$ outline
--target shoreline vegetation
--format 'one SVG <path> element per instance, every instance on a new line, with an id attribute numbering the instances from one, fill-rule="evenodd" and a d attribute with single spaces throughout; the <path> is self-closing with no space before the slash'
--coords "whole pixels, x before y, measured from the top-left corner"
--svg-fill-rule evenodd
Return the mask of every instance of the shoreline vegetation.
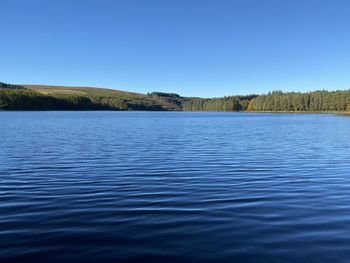
<path id="1" fill-rule="evenodd" d="M 209 98 L 183 97 L 174 93 L 155 92 L 144 94 L 101 88 L 36 85 L 18 85 L 8 84 L 0 82 L 0 110 L 106 110 L 129 111 L 220 111 L 227 112 L 238 111 L 255 112 L 288 113 L 338 113 L 350 114 L 350 90 L 342 90 L 332 91 L 320 90 L 302 93 L 300 92 L 290 92 L 274 91 L 261 95 L 252 94 L 252 95 L 229 96 L 217 98 Z"/>

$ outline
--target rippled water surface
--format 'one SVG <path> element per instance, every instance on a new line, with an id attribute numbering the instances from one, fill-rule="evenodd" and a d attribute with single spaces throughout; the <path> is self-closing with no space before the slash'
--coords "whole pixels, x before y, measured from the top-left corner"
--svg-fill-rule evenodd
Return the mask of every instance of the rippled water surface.
<path id="1" fill-rule="evenodd" d="M 158 112 L 0 112 L 0 261 L 27 262 L 109 262 L 350 262 L 350 117 L 325 115 Z"/>

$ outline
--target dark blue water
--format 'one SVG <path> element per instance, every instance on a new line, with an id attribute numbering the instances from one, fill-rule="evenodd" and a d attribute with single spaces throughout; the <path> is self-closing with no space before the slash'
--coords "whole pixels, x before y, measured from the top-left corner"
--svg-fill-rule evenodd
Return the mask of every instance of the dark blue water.
<path id="1" fill-rule="evenodd" d="M 0 112 L 0 262 L 151 262 L 350 262 L 350 118 L 345 116 L 323 115 L 157 112 Z"/>

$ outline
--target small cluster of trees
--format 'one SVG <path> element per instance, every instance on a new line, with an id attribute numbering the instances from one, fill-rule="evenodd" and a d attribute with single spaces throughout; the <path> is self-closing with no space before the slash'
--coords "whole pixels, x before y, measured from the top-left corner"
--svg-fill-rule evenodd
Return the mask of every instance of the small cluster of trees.
<path id="1" fill-rule="evenodd" d="M 350 90 L 342 91 L 329 91 L 321 90 L 317 91 L 305 93 L 295 92 L 290 92 L 284 93 L 280 91 L 276 91 L 269 93 L 266 95 L 262 95 L 250 100 L 248 107 L 248 111 L 293 111 L 297 112 L 304 111 L 327 112 L 335 111 L 338 112 L 349 110 L 350 96 Z"/>
<path id="2" fill-rule="evenodd" d="M 148 93 L 147 96 L 148 97 L 161 105 L 165 108 L 169 110 L 181 110 L 182 108 L 182 98 L 177 94 L 173 93 L 155 92 L 151 92 L 153 93 Z"/>
<path id="3" fill-rule="evenodd" d="M 10 84 L 6 83 L 0 82 L 0 89 L 25 89 L 23 86 Z"/>

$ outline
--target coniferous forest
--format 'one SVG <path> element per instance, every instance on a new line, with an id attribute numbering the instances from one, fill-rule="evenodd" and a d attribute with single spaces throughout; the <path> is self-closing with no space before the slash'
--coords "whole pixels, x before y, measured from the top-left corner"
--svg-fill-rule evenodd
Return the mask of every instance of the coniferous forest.
<path id="1" fill-rule="evenodd" d="M 298 92 L 289 92 L 275 91 L 262 95 L 230 96 L 218 98 L 205 98 L 183 97 L 177 94 L 171 93 L 155 92 L 143 94 L 107 89 L 76 87 L 64 87 L 32 85 L 15 85 L 0 83 L 0 109 L 3 110 L 140 110 L 163 111 L 238 111 L 297 112 L 350 112 L 350 90 L 328 91 L 322 90 L 304 93 Z"/>

